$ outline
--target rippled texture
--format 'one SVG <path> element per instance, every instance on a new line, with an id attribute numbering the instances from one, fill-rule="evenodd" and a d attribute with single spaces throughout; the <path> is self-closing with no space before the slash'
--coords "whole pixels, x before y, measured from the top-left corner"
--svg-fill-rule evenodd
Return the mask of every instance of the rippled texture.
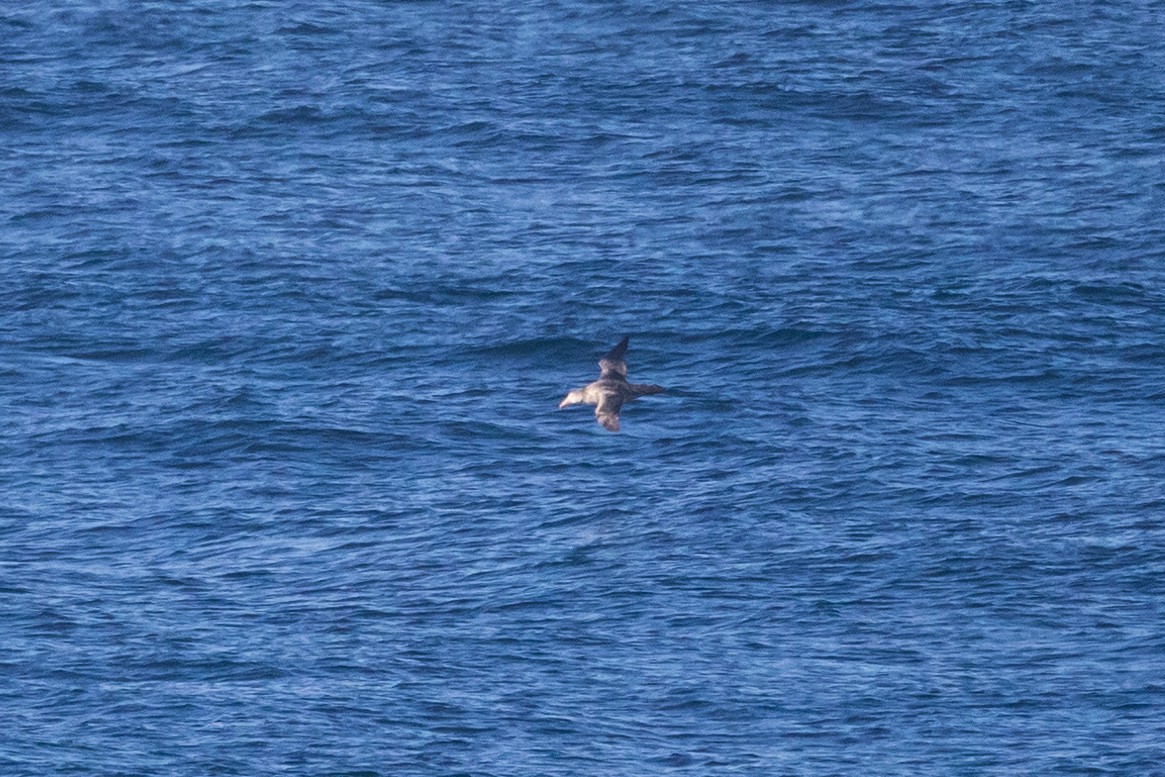
<path id="1" fill-rule="evenodd" d="M 1159 3 L 897 2 L 616 3 L 106 2 L 13 5 L 0 14 L 0 409 L 0 708 L 3 775 L 803 775 L 1160 774 L 1165 755 L 1165 485 L 1165 150 L 1165 37 Z M 631 378 L 670 387 L 624 409 L 622 434 L 607 434 L 586 411 L 555 411 L 563 393 L 596 377 L 596 358 L 629 332 Z"/>

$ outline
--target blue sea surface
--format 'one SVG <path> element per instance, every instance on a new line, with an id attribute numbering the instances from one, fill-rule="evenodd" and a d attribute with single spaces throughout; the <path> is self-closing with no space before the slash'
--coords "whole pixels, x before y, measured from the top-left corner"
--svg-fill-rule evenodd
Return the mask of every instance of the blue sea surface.
<path id="1" fill-rule="evenodd" d="M 7 3 L 0 20 L 0 776 L 180 776 L 1165 775 L 1165 6 L 1160 2 L 769 0 L 754 2 L 141 2 Z M 600 428 L 589 408 L 555 409 L 565 393 L 598 377 L 597 359 L 628 333 L 630 379 L 668 388 L 624 407 L 620 434 Z"/>

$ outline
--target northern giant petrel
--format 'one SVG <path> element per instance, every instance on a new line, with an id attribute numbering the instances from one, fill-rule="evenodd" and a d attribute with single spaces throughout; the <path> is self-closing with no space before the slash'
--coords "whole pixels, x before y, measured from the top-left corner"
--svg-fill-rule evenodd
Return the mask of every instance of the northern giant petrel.
<path id="1" fill-rule="evenodd" d="M 596 405 L 595 414 L 599 423 L 610 432 L 620 431 L 620 411 L 623 404 L 641 396 L 664 392 L 662 387 L 649 384 L 634 384 L 627 381 L 627 367 L 623 357 L 628 347 L 629 337 L 625 337 L 599 361 L 600 375 L 598 380 L 582 388 L 570 391 L 559 405 L 560 409 L 571 405 L 583 403 Z"/>

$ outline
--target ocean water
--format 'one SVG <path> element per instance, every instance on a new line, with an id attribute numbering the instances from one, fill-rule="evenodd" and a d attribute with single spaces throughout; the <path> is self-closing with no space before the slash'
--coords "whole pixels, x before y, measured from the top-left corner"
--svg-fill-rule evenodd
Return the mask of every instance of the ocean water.
<path id="1" fill-rule="evenodd" d="M 1158 2 L 784 0 L 763 2 L 64 2 L 7 4 L 0 19 L 0 775 L 169 775 L 1164 775 L 1165 748 L 1165 6 Z M 597 377 L 597 358 L 628 333 L 630 378 L 669 389 L 625 407 L 621 434 L 604 432 L 588 409 L 556 410 L 564 393 Z"/>

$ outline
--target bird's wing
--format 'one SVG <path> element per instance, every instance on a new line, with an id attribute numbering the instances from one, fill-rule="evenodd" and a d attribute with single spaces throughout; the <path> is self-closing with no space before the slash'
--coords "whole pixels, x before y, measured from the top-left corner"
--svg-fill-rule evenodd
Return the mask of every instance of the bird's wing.
<path id="1" fill-rule="evenodd" d="M 596 415 L 598 421 L 606 430 L 613 432 L 620 432 L 620 418 L 618 414 L 605 414 L 601 413 Z"/>
<path id="2" fill-rule="evenodd" d="M 615 376 L 625 378 L 627 373 L 627 367 L 623 357 L 627 349 L 629 341 L 629 336 L 626 336 L 599 361 L 600 371 L 600 379 Z"/>
<path id="3" fill-rule="evenodd" d="M 612 432 L 618 432 L 620 428 L 620 422 L 619 413 L 624 400 L 623 396 L 619 393 L 612 392 L 604 395 L 596 406 L 595 414 L 598 421 L 603 427 Z"/>

